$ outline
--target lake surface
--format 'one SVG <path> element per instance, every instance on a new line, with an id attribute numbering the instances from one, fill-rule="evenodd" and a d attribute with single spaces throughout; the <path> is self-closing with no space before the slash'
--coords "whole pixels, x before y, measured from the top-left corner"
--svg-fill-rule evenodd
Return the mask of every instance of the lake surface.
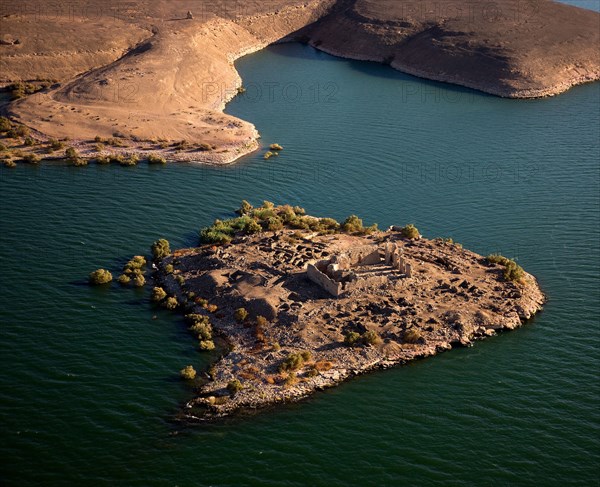
<path id="1" fill-rule="evenodd" d="M 338 59 L 297 44 L 275 46 L 237 62 L 248 91 L 228 105 L 228 112 L 257 124 L 265 146 L 276 141 L 286 148 L 277 159 L 263 160 L 264 149 L 227 168 L 211 168 L 183 165 L 125 167 L 20 166 L 13 170 L 0 167 L 0 323 L 0 425 L 0 484 L 17 486 L 104 485 L 177 486 L 216 485 L 597 485 L 600 462 L 599 364 L 600 160 L 600 84 L 580 86 L 556 98 L 530 101 L 503 100 L 461 88 L 420 80 L 379 65 Z M 177 377 L 181 366 L 207 367 L 212 356 L 199 353 L 179 317 L 148 306 L 148 291 L 90 289 L 84 282 L 89 271 L 104 266 L 116 273 L 130 256 L 145 251 L 156 238 L 169 238 L 173 248 L 196 244 L 196 230 L 229 213 L 244 199 L 303 205 L 309 213 L 342 219 L 353 212 L 382 227 L 413 222 L 426 237 L 449 236 L 480 253 L 500 252 L 515 259 L 538 278 L 550 300 L 542 314 L 522 329 L 403 367 L 367 375 L 297 404 L 223 422 L 184 428 L 172 421 L 181 403 L 193 395 Z"/>

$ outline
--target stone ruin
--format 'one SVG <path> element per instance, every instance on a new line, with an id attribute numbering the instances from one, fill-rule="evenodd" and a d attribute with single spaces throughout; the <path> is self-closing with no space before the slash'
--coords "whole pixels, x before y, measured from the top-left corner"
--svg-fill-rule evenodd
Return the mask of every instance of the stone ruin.
<path id="1" fill-rule="evenodd" d="M 334 297 L 339 297 L 355 291 L 364 291 L 377 288 L 396 287 L 401 279 L 412 277 L 412 266 L 403 258 L 401 250 L 396 243 L 388 242 L 381 248 L 380 246 L 368 245 L 352 248 L 333 256 L 328 259 L 318 261 L 313 264 L 308 264 L 306 272 L 308 278 Z"/>

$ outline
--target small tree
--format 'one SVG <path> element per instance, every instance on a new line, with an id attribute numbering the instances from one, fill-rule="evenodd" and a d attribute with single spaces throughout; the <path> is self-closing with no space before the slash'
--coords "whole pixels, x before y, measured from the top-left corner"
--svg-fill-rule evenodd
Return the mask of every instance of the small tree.
<path id="1" fill-rule="evenodd" d="M 153 243 L 151 249 L 154 260 L 160 260 L 168 256 L 171 252 L 169 242 L 165 239 L 159 239 Z"/>
<path id="2" fill-rule="evenodd" d="M 402 228 L 401 233 L 402 237 L 410 239 L 418 239 L 420 236 L 418 229 L 412 224 L 409 224 Z"/>
<path id="3" fill-rule="evenodd" d="M 166 301 L 164 303 L 165 307 L 170 310 L 175 310 L 178 306 L 179 304 L 176 298 L 174 297 L 168 297 Z"/>
<path id="4" fill-rule="evenodd" d="M 95 285 L 100 285 L 105 284 L 111 282 L 113 278 L 111 273 L 107 270 L 103 269 L 98 269 L 89 274 L 89 280 L 90 284 Z"/>
<path id="5" fill-rule="evenodd" d="M 188 380 L 193 380 L 196 376 L 197 372 L 196 371 L 193 367 L 192 365 L 187 365 L 187 366 L 180 370 L 180 375 L 183 379 Z"/>
<path id="6" fill-rule="evenodd" d="M 342 231 L 349 233 L 355 233 L 363 231 L 363 221 L 359 217 L 355 215 L 350 215 L 342 224 Z"/>
<path id="7" fill-rule="evenodd" d="M 377 344 L 381 342 L 381 340 L 380 336 L 376 332 L 372 330 L 369 330 L 362 334 L 361 341 L 362 339 L 363 343 L 369 345 L 373 345 Z"/>
<path id="8" fill-rule="evenodd" d="M 245 321 L 248 317 L 249 313 L 248 312 L 245 308 L 239 308 L 235 311 L 234 316 L 236 320 L 236 321 L 241 322 Z"/>
<path id="9" fill-rule="evenodd" d="M 151 300 L 154 302 L 159 302 L 166 298 L 167 294 L 162 287 L 154 287 L 152 291 Z"/>
<path id="10" fill-rule="evenodd" d="M 347 333 L 344 338 L 344 343 L 349 346 L 353 346 L 357 344 L 360 340 L 360 334 L 352 331 L 352 332 Z"/>
<path id="11" fill-rule="evenodd" d="M 211 340 L 202 340 L 199 342 L 199 346 L 201 350 L 206 351 L 214 350 L 215 349 L 215 345 L 213 341 Z"/>

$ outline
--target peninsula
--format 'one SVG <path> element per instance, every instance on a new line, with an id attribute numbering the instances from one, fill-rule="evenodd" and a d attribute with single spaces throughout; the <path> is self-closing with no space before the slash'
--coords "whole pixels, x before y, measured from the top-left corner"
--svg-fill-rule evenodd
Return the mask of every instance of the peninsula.
<path id="1" fill-rule="evenodd" d="M 300 41 L 337 56 L 381 62 L 419 77 L 466 86 L 502 97 L 525 98 L 555 95 L 579 83 L 597 80 L 600 75 L 600 14 L 547 0 L 504 0 L 492 3 L 461 0 L 454 2 L 418 2 L 403 0 L 271 0 L 267 2 L 232 2 L 151 0 L 147 2 L 110 4 L 99 0 L 75 0 L 63 5 L 34 0 L 27 2 L 3 1 L 1 14 L 0 63 L 0 84 L 9 88 L 14 99 L 4 110 L 11 120 L 26 127 L 32 142 L 19 149 L 33 160 L 65 155 L 57 142 L 65 141 L 77 154 L 72 160 L 137 160 L 147 158 L 227 164 L 258 148 L 259 133 L 251 123 L 222 113 L 226 103 L 242 90 L 242 82 L 233 64 L 237 58 L 277 42 Z"/>
<path id="2" fill-rule="evenodd" d="M 221 337 L 226 344 L 222 355 L 204 377 L 197 376 L 192 364 L 182 370 L 182 376 L 196 381 L 197 397 L 185 404 L 182 415 L 187 420 L 202 420 L 226 416 L 241 410 L 248 410 L 301 399 L 318 390 L 334 386 L 350 377 L 375 369 L 403 364 L 493 335 L 498 331 L 515 329 L 541 309 L 545 299 L 535 279 L 512 260 L 496 255 L 482 257 L 447 239 L 424 239 L 412 224 L 380 231 L 376 225 L 365 227 L 360 218 L 351 215 L 343 222 L 305 215 L 302 208 L 265 203 L 256 209 L 244 201 L 237 218 L 219 222 L 201 231 L 202 246 L 170 252 L 166 244 L 154 245 L 159 269 L 155 273 L 154 302 L 183 313 L 202 350 L 214 350 L 214 338 Z"/>

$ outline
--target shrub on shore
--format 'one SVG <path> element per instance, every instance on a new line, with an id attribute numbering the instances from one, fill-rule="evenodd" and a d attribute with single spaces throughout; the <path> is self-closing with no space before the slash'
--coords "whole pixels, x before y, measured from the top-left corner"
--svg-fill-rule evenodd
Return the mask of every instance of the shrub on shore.
<path id="1" fill-rule="evenodd" d="M 151 300 L 156 303 L 157 303 L 163 300 L 167 297 L 167 294 L 162 287 L 157 287 L 153 288 L 151 296 Z"/>
<path id="2" fill-rule="evenodd" d="M 270 145 L 270 149 L 274 151 L 279 151 L 283 150 L 283 147 L 277 143 L 274 143 Z"/>
<path id="3" fill-rule="evenodd" d="M 7 118 L 1 115 L 0 120 L 0 132 L 7 132 L 12 129 L 13 125 L 11 121 Z"/>
<path id="4" fill-rule="evenodd" d="M 27 146 L 31 146 L 35 145 L 35 141 L 36 142 L 32 137 L 28 136 L 24 138 L 24 145 Z"/>
<path id="5" fill-rule="evenodd" d="M 4 166 L 8 168 L 14 168 L 18 165 L 11 159 L 8 159 L 3 162 Z"/>
<path id="6" fill-rule="evenodd" d="M 232 397 L 242 390 L 243 390 L 243 386 L 241 382 L 237 379 L 232 379 L 234 380 L 229 381 L 227 385 L 227 389 L 228 391 Z"/>
<path id="7" fill-rule="evenodd" d="M 351 233 L 358 233 L 362 232 L 363 228 L 363 221 L 359 217 L 355 215 L 351 215 L 342 223 L 341 227 L 344 232 Z"/>
<path id="8" fill-rule="evenodd" d="M 183 379 L 188 380 L 192 380 L 196 378 L 197 373 L 193 366 L 191 365 L 187 365 L 187 366 L 180 370 L 180 375 Z"/>
<path id="9" fill-rule="evenodd" d="M 31 153 L 30 153 L 23 156 L 23 160 L 26 162 L 33 164 L 38 164 L 41 160 L 41 159 L 38 155 Z"/>
<path id="10" fill-rule="evenodd" d="M 278 368 L 279 372 L 288 372 L 295 371 L 300 369 L 304 366 L 306 362 L 310 361 L 312 357 L 310 351 L 301 351 L 303 352 L 290 353 L 281 363 Z"/>
<path id="11" fill-rule="evenodd" d="M 169 297 L 164 301 L 164 305 L 167 309 L 172 310 L 176 310 L 179 305 L 177 298 L 173 297 Z"/>
<path id="12" fill-rule="evenodd" d="M 65 150 L 65 155 L 67 162 L 76 166 L 87 165 L 87 161 L 81 158 L 77 150 L 72 147 L 70 147 Z"/>
<path id="13" fill-rule="evenodd" d="M 402 229 L 400 233 L 403 238 L 414 239 L 418 239 L 420 236 L 418 229 L 412 224 L 409 224 L 402 228 Z"/>
<path id="14" fill-rule="evenodd" d="M 144 276 L 140 274 L 137 274 L 132 280 L 133 285 L 136 287 L 142 287 L 145 285 L 146 281 Z"/>
<path id="15" fill-rule="evenodd" d="M 381 338 L 378 333 L 372 330 L 368 330 L 361 336 L 361 340 L 364 344 L 369 345 L 375 345 L 381 342 Z"/>
<path id="16" fill-rule="evenodd" d="M 488 262 L 501 265 L 505 267 L 503 274 L 504 280 L 515 282 L 519 282 L 523 280 L 525 276 L 525 272 L 522 267 L 517 264 L 513 259 L 510 259 L 498 254 L 492 254 L 486 257 Z"/>
<path id="17" fill-rule="evenodd" d="M 360 334 L 356 332 L 350 332 L 345 335 L 344 339 L 344 343 L 349 346 L 354 346 L 358 344 L 361 338 Z"/>
<path id="18" fill-rule="evenodd" d="M 130 276 L 126 274 L 123 274 L 119 276 L 118 280 L 119 284 L 123 285 L 124 286 L 129 285 L 131 282 L 131 278 Z"/>
<path id="19" fill-rule="evenodd" d="M 56 139 L 51 138 L 48 142 L 49 144 L 48 151 L 51 152 L 59 150 L 64 149 L 65 145 L 63 142 Z"/>
<path id="20" fill-rule="evenodd" d="M 159 239 L 152 244 L 151 250 L 154 260 L 161 260 L 167 256 L 171 253 L 169 242 L 165 239 Z"/>
<path id="21" fill-rule="evenodd" d="M 109 271 L 105 269 L 98 269 L 90 273 L 89 278 L 89 283 L 93 285 L 100 285 L 108 283 L 112 281 L 113 277 Z"/>
<path id="22" fill-rule="evenodd" d="M 204 351 L 210 351 L 215 349 L 215 345 L 213 341 L 211 340 L 200 340 L 199 345 L 200 349 Z"/>
<path id="23" fill-rule="evenodd" d="M 149 156 L 148 154 L 147 160 L 149 164 L 166 164 L 167 162 L 166 158 L 162 156 L 154 154 L 150 154 Z"/>
<path id="24" fill-rule="evenodd" d="M 237 308 L 234 314 L 234 317 L 236 321 L 241 322 L 245 321 L 248 317 L 249 315 L 248 311 L 244 308 Z"/>

